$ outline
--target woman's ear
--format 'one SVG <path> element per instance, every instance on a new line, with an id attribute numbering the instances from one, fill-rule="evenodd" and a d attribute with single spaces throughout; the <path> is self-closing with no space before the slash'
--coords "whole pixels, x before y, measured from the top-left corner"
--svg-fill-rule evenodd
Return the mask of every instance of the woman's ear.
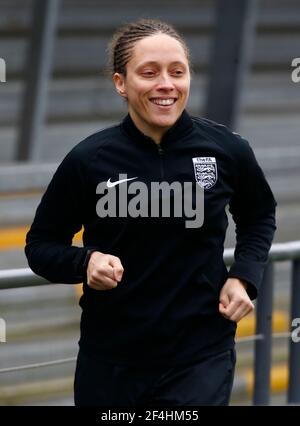
<path id="1" fill-rule="evenodd" d="M 123 97 L 127 97 L 126 95 L 125 82 L 125 78 L 123 74 L 119 73 L 114 73 L 113 77 L 112 78 L 116 88 L 117 92 Z"/>

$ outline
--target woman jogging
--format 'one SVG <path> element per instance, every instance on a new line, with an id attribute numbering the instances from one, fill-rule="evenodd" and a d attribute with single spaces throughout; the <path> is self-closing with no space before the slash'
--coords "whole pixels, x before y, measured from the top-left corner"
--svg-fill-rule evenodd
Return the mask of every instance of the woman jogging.
<path id="1" fill-rule="evenodd" d="M 248 142 L 222 125 L 203 118 L 190 116 L 186 109 L 190 87 L 190 68 L 188 48 L 174 28 L 163 22 L 145 19 L 128 24 L 115 34 L 110 45 L 112 76 L 117 92 L 127 101 L 128 113 L 121 123 L 93 134 L 73 148 L 59 166 L 42 199 L 27 237 L 26 253 L 30 267 L 36 273 L 55 283 L 83 283 L 81 330 L 74 388 L 76 405 L 117 406 L 149 406 L 228 405 L 232 386 L 235 363 L 234 343 L 236 323 L 253 309 L 252 300 L 256 298 L 275 230 L 275 199 Z M 223 261 L 224 240 L 228 222 L 225 208 L 228 204 L 236 226 L 235 260 L 228 272 Z M 83 227 L 83 247 L 72 247 L 72 237 Z"/>

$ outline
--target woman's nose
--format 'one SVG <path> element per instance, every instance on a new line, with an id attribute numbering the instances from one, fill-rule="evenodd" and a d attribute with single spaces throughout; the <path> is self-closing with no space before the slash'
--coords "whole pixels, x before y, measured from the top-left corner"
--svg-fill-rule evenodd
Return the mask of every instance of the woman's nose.
<path id="1" fill-rule="evenodd" d="M 170 90 L 174 89 L 174 85 L 169 75 L 167 74 L 162 74 L 159 76 L 158 85 L 158 89 L 166 89 Z"/>

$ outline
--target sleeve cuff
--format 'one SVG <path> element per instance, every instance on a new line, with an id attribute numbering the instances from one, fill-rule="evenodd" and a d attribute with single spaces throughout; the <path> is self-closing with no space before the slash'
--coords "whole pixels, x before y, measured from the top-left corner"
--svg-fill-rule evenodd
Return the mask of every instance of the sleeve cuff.
<path id="1" fill-rule="evenodd" d="M 98 251 L 99 249 L 95 247 L 84 247 L 82 255 L 79 264 L 78 269 L 78 273 L 82 278 L 82 282 L 86 281 L 87 277 L 87 268 L 89 260 L 91 255 L 94 251 Z"/>
<path id="2" fill-rule="evenodd" d="M 247 283 L 247 292 L 251 300 L 255 299 L 257 297 L 260 284 L 262 280 L 265 264 L 263 263 L 247 261 L 247 263 L 239 261 L 235 261 L 229 270 L 228 277 L 241 279 Z"/>

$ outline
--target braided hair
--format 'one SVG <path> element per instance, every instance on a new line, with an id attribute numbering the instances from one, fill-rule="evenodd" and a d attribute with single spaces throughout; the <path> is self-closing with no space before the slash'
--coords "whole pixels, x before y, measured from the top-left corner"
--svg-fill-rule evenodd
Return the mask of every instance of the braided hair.
<path id="1" fill-rule="evenodd" d="M 114 34 L 108 47 L 109 57 L 109 69 L 111 74 L 120 73 L 126 76 L 126 65 L 132 56 L 132 52 L 136 42 L 146 37 L 158 34 L 166 34 L 180 42 L 184 50 L 189 62 L 190 57 L 188 48 L 184 40 L 175 29 L 171 25 L 159 20 L 142 18 L 134 22 L 132 22 L 122 27 Z"/>

